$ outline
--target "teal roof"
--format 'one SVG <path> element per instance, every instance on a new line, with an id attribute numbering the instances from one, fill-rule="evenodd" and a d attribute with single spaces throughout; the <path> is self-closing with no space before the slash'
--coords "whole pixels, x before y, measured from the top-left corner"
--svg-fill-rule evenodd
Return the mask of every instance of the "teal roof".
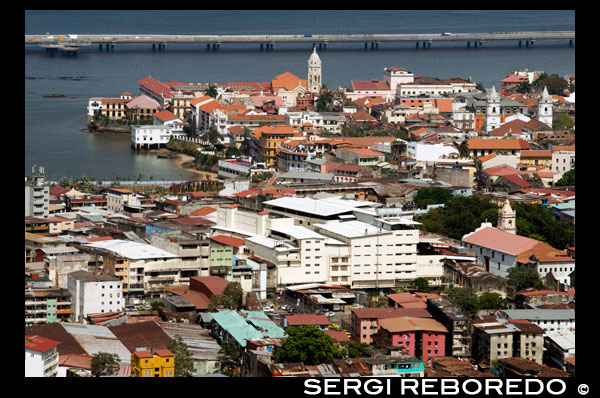
<path id="1" fill-rule="evenodd" d="M 572 202 L 562 203 L 552 204 L 551 206 L 557 209 L 562 210 L 574 210 L 575 208 L 575 203 L 574 201 Z"/>
<path id="2" fill-rule="evenodd" d="M 285 332 L 266 316 L 263 312 L 249 311 L 242 310 L 241 312 L 248 315 L 244 317 L 233 310 L 229 310 L 212 313 L 210 314 L 220 327 L 227 331 L 238 343 L 241 347 L 245 347 L 247 339 L 258 339 L 268 337 L 285 337 Z M 259 330 L 262 327 L 264 331 Z"/>

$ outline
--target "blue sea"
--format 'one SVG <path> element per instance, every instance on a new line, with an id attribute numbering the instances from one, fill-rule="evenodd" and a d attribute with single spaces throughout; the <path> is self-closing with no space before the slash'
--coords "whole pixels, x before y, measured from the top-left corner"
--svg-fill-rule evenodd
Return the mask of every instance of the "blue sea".
<path id="1" fill-rule="evenodd" d="M 128 136 L 86 134 L 80 130 L 86 127 L 88 98 L 95 96 L 117 96 L 124 91 L 139 94 L 138 81 L 148 75 L 163 81 L 178 81 L 186 83 L 224 83 L 228 81 L 269 81 L 286 70 L 304 78 L 313 43 L 276 44 L 273 51 L 260 51 L 258 44 L 223 44 L 218 51 L 207 51 L 205 44 L 168 44 L 164 52 L 153 51 L 150 44 L 117 45 L 113 51 L 99 50 L 97 46 L 82 48 L 77 56 L 50 55 L 42 48 L 30 45 L 25 47 L 25 175 L 30 174 L 32 165 L 44 166 L 47 178 L 58 181 L 61 177 L 76 178 L 84 175 L 91 179 L 136 178 L 139 174 L 159 180 L 181 180 L 193 178 L 192 174 L 179 169 L 172 160 L 158 159 L 155 155 L 131 150 Z M 317 34 L 485 32 L 575 30 L 575 12 L 567 10 L 502 11 L 484 10 L 246 10 L 162 10 L 158 11 L 146 10 L 32 10 L 25 12 L 25 34 Z M 516 69 L 541 70 L 561 76 L 575 72 L 575 46 L 570 47 L 567 41 L 538 40 L 533 48 L 518 47 L 516 42 L 486 42 L 482 48 L 467 48 L 464 42 L 433 43 L 431 49 L 415 48 L 415 43 L 381 43 L 378 50 L 364 49 L 363 43 L 331 43 L 318 54 L 322 61 L 323 83 L 333 89 L 346 86 L 350 80 L 383 79 L 383 68 L 391 66 L 405 67 L 417 75 L 444 78 L 458 76 L 482 83 L 485 87 L 500 86 L 500 80 Z M 43 98 L 44 94 L 64 94 L 64 98 Z"/>

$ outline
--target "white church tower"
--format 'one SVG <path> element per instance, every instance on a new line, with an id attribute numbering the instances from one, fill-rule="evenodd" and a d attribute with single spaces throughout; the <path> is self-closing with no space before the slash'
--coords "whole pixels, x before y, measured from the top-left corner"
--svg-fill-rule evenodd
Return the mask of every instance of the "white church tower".
<path id="1" fill-rule="evenodd" d="M 511 208 L 510 203 L 508 199 L 506 199 L 502 208 L 499 212 L 498 217 L 498 221 L 497 228 L 499 229 L 516 235 L 516 211 Z"/>
<path id="2" fill-rule="evenodd" d="M 501 100 L 500 96 L 496 91 L 493 85 L 491 92 L 487 95 L 486 118 L 486 132 L 489 132 L 501 126 L 501 119 L 500 115 L 501 103 L 500 105 Z"/>
<path id="3" fill-rule="evenodd" d="M 546 124 L 552 128 L 552 124 L 553 118 L 552 113 L 553 107 L 552 102 L 552 98 L 549 94 L 546 87 L 544 87 L 544 90 L 540 99 L 538 103 L 538 114 L 537 119 L 541 122 Z"/>
<path id="4" fill-rule="evenodd" d="M 316 52 L 316 48 L 313 48 L 313 52 L 308 60 L 307 86 L 308 91 L 314 94 L 319 94 L 322 86 L 322 75 L 321 62 L 320 58 Z"/>

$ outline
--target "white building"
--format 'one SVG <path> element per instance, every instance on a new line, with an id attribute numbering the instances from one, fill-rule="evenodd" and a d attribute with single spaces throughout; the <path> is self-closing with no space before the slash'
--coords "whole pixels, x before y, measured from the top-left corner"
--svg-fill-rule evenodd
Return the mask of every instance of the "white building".
<path id="1" fill-rule="evenodd" d="M 323 129 L 323 117 L 320 113 L 311 111 L 306 111 L 302 112 L 298 111 L 299 112 L 287 112 L 285 115 L 285 124 L 290 125 L 296 127 L 300 127 L 306 123 L 312 124 L 315 128 L 319 129 Z"/>
<path id="2" fill-rule="evenodd" d="M 164 147 L 172 137 L 176 138 L 184 135 L 183 130 L 183 124 L 174 123 L 176 124 L 150 125 L 137 125 L 131 126 L 131 147 L 135 149 L 152 149 Z"/>
<path id="3" fill-rule="evenodd" d="M 395 96 L 397 92 L 397 88 L 399 84 L 414 83 L 414 74 L 406 68 L 393 67 L 389 67 L 384 69 L 384 81 L 387 82 L 390 88 L 390 95 Z"/>
<path id="4" fill-rule="evenodd" d="M 475 251 L 476 262 L 485 267 L 486 271 L 507 279 L 510 268 L 521 266 L 526 266 L 536 269 L 542 280 L 548 273 L 552 273 L 555 279 L 566 287 L 570 286 L 569 274 L 575 270 L 575 260 L 567 255 L 564 251 L 555 249 L 544 242 L 518 235 L 492 227 L 492 223 L 482 223 L 482 225 L 473 232 L 462 236 L 462 245 Z"/>
<path id="5" fill-rule="evenodd" d="M 425 162 L 438 161 L 445 157 L 445 158 L 449 158 L 453 156 L 459 157 L 459 151 L 453 146 L 449 144 L 439 143 L 419 142 L 409 141 L 406 148 L 407 156 L 419 162 Z"/>
<path id="6" fill-rule="evenodd" d="M 574 146 L 554 146 L 552 149 L 552 164 L 551 168 L 554 173 L 553 178 L 553 182 L 555 183 L 563 177 L 564 173 L 571 170 L 571 169 L 575 168 L 575 151 Z"/>
<path id="7" fill-rule="evenodd" d="M 498 318 L 509 319 L 516 319 L 527 320 L 543 329 L 545 333 L 556 331 L 575 331 L 575 310 L 571 309 L 515 309 L 511 310 L 500 310 Z"/>
<path id="8" fill-rule="evenodd" d="M 322 67 L 320 58 L 317 53 L 316 46 L 313 50 L 313 52 L 309 58 L 307 64 L 308 71 L 307 72 L 307 91 L 318 95 L 322 86 Z"/>
<path id="9" fill-rule="evenodd" d="M 257 212 L 241 208 L 238 206 L 229 206 L 217 209 L 217 222 L 218 226 L 246 232 L 254 235 L 267 236 L 270 229 L 274 227 L 289 226 L 294 225 L 294 218 L 273 214 L 269 211 Z"/>
<path id="10" fill-rule="evenodd" d="M 549 94 L 545 86 L 542 95 L 538 102 L 538 106 L 537 119 L 541 122 L 551 127 L 553 123 L 553 109 L 552 98 Z"/>
<path id="11" fill-rule="evenodd" d="M 231 179 L 244 178 L 249 178 L 252 165 L 252 163 L 241 160 L 231 159 L 227 159 L 225 160 L 218 160 L 218 175 L 222 177 Z"/>
<path id="12" fill-rule="evenodd" d="M 419 231 L 401 221 L 394 222 L 388 221 L 381 221 L 377 226 L 361 221 L 353 220 L 351 221 L 332 222 L 325 224 L 314 224 L 319 233 L 328 236 L 345 243 L 348 247 L 349 260 L 345 276 L 349 278 L 349 285 L 353 288 L 379 288 L 394 287 L 404 282 L 415 279 L 417 270 L 417 245 L 419 237 Z M 332 274 L 332 283 L 339 283 L 339 280 L 333 280 Z"/>
<path id="13" fill-rule="evenodd" d="M 496 91 L 493 85 L 491 92 L 487 95 L 486 114 L 485 118 L 486 122 L 486 132 L 489 132 L 501 126 L 501 119 L 500 115 L 501 111 L 501 100 L 500 96 Z"/>
<path id="14" fill-rule="evenodd" d="M 48 218 L 49 216 L 49 186 L 45 183 L 44 168 L 40 167 L 37 175 L 33 169 L 32 172 L 33 181 L 25 181 L 25 217 Z"/>
<path id="15" fill-rule="evenodd" d="M 32 336 L 25 335 L 25 377 L 56 377 L 58 374 L 58 369 L 59 355 L 57 349 L 57 347 L 60 342 L 36 335 Z"/>
<path id="16" fill-rule="evenodd" d="M 123 295 L 123 290 L 122 281 L 116 277 L 105 274 L 95 274 L 85 271 L 77 271 L 68 274 L 68 290 L 71 295 L 73 320 L 79 323 L 84 323 L 88 315 L 95 314 L 121 311 L 125 305 Z"/>
<path id="17" fill-rule="evenodd" d="M 84 246 L 96 249 L 103 252 L 105 270 L 120 277 L 127 286 L 126 298 L 160 297 L 166 285 L 185 285 L 189 283 L 190 276 L 200 275 L 200 262 L 190 263 L 182 260 L 179 256 L 151 245 L 132 241 L 115 239 L 88 243 Z M 127 265 L 120 271 L 121 264 Z"/>

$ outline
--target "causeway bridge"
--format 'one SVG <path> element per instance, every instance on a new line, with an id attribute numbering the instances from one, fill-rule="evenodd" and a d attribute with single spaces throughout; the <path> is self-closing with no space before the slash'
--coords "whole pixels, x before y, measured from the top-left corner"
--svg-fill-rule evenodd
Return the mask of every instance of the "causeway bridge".
<path id="1" fill-rule="evenodd" d="M 151 44 L 153 50 L 163 51 L 168 43 L 204 43 L 208 49 L 218 50 L 223 43 L 252 43 L 260 45 L 260 49 L 273 50 L 276 43 L 309 43 L 320 49 L 325 49 L 329 43 L 344 42 L 354 42 L 364 44 L 364 48 L 378 49 L 380 43 L 397 42 L 411 42 L 416 43 L 416 47 L 430 48 L 433 42 L 465 42 L 467 47 L 482 47 L 486 41 L 513 41 L 520 46 L 533 47 L 536 40 L 565 40 L 571 47 L 574 43 L 575 37 L 575 31 L 527 31 L 523 32 L 456 33 L 412 34 L 312 34 L 260 35 L 174 35 L 152 34 L 61 34 L 25 35 L 25 45 L 37 45 L 52 51 L 56 50 L 76 52 L 80 47 L 97 46 L 101 51 L 104 45 L 107 51 L 113 51 L 116 45 L 146 43 Z"/>

